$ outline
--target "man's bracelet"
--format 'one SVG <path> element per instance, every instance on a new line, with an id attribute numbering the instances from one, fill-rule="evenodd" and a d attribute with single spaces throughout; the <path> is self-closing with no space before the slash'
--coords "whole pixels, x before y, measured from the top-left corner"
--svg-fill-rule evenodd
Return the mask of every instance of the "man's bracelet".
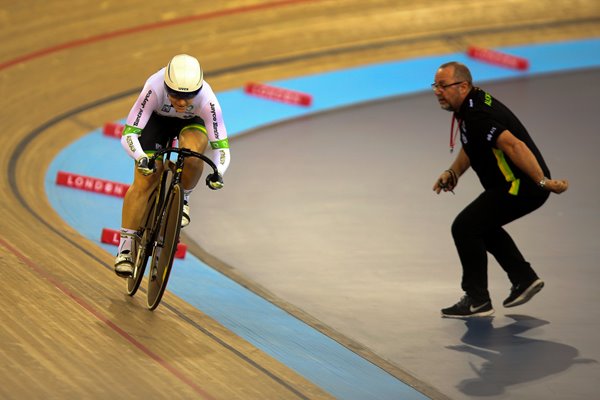
<path id="1" fill-rule="evenodd" d="M 455 171 L 451 169 L 446 169 L 448 170 L 444 171 L 450 173 L 451 176 L 453 181 L 452 184 L 454 187 L 457 184 L 458 180 L 458 179 L 457 175 Z"/>
<path id="2" fill-rule="evenodd" d="M 545 188 L 548 178 L 544 176 L 543 177 L 538 183 L 538 185 L 541 189 L 545 189 Z"/>

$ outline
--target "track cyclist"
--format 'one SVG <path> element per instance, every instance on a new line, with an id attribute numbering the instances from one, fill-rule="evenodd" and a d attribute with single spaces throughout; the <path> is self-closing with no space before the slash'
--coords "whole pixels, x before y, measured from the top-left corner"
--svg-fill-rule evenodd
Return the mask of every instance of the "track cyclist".
<path id="1" fill-rule="evenodd" d="M 202 154 L 209 143 L 212 150 L 211 158 L 217 166 L 218 174 L 209 174 L 206 179 L 207 186 L 214 190 L 220 189 L 224 186 L 222 177 L 230 162 L 230 153 L 226 130 L 220 105 L 215 94 L 209 84 L 204 81 L 202 69 L 197 59 L 187 54 L 180 54 L 173 57 L 167 65 L 149 77 L 128 115 L 121 140 L 122 146 L 135 161 L 134 180 L 125 196 L 122 211 L 122 225 L 120 231 L 120 242 L 114 266 L 115 273 L 121 277 L 127 278 L 133 276 L 135 257 L 135 247 L 133 243 L 140 224 L 141 214 L 149 195 L 159 181 L 162 162 L 157 162 L 154 168 L 149 167 L 149 158 L 156 150 L 169 147 L 173 139 L 177 137 L 180 148 L 186 148 Z M 190 222 L 189 197 L 202 175 L 203 163 L 200 159 L 191 158 L 186 160 L 182 180 L 184 195 L 183 215 L 181 225 L 185 228 Z"/>

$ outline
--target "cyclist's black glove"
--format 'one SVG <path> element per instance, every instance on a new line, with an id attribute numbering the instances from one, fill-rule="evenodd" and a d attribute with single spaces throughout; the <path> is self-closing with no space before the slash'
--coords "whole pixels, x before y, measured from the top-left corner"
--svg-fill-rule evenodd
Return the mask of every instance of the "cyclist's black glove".
<path id="1" fill-rule="evenodd" d="M 142 156 L 136 160 L 136 166 L 139 172 L 144 175 L 147 176 L 153 174 L 155 171 L 155 163 L 152 163 L 152 165 L 150 165 L 149 158 L 145 156 Z"/>
<path id="2" fill-rule="evenodd" d="M 216 173 L 211 173 L 213 174 L 209 174 L 206 178 L 206 184 L 210 189 L 215 190 L 221 189 L 224 185 L 222 176 L 220 174 Z"/>

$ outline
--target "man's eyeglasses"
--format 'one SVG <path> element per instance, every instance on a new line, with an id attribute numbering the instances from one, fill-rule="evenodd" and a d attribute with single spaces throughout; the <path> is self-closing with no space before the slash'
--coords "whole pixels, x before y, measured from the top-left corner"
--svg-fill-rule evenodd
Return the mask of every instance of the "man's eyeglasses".
<path id="1" fill-rule="evenodd" d="M 459 81 L 449 84 L 432 83 L 431 86 L 432 90 L 434 91 L 438 89 L 442 91 L 452 86 L 458 85 L 465 82 L 466 81 Z"/>

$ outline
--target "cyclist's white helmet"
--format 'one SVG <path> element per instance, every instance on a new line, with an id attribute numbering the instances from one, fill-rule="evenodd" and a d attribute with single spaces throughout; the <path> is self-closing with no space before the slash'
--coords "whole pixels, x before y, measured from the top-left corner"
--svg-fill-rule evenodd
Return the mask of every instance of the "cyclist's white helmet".
<path id="1" fill-rule="evenodd" d="M 180 54 L 173 57 L 171 61 L 167 65 L 165 69 L 164 82 L 168 89 L 182 95 L 189 94 L 196 94 L 201 88 L 203 84 L 203 71 L 197 59 L 187 54 Z"/>

